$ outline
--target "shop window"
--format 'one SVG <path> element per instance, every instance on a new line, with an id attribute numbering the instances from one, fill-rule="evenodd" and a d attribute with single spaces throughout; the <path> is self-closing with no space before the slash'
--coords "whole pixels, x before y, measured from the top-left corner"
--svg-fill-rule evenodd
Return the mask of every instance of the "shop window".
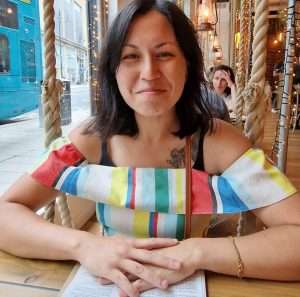
<path id="1" fill-rule="evenodd" d="M 21 41 L 21 53 L 22 73 L 22 81 L 27 82 L 35 82 L 36 80 L 36 72 L 35 51 L 35 47 L 33 42 L 23 41 Z"/>
<path id="2" fill-rule="evenodd" d="M 5 0 L 0 0 L 0 26 L 6 27 L 14 29 L 18 29 L 18 22 L 17 5 L 9 1 Z"/>
<path id="3" fill-rule="evenodd" d="M 0 74 L 9 72 L 10 68 L 10 61 L 9 48 L 9 44 L 8 40 L 6 36 L 2 34 L 0 34 Z"/>

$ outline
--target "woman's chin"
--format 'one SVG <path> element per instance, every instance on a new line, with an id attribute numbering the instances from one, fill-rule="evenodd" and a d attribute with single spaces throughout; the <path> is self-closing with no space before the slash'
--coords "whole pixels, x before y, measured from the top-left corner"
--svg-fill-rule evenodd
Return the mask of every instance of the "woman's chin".
<path id="1" fill-rule="evenodd" d="M 155 117 L 166 116 L 173 112 L 173 109 L 169 110 L 171 109 L 164 108 L 160 108 L 156 106 L 157 107 L 149 107 L 144 109 L 140 109 L 135 111 L 137 115 L 144 117 L 149 117 L 147 118 Z M 174 111 L 175 113 L 175 110 Z"/>
<path id="2" fill-rule="evenodd" d="M 146 110 L 142 111 L 136 111 L 136 112 L 139 116 L 146 117 L 150 117 L 148 118 L 155 117 L 156 117 L 164 115 L 164 112 L 159 110 Z"/>

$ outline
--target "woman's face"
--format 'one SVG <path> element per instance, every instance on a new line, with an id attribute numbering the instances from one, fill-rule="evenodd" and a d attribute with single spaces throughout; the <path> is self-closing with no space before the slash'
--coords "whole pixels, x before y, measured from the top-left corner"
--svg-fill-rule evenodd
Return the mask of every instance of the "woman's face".
<path id="1" fill-rule="evenodd" d="M 212 78 L 213 87 L 215 91 L 218 95 L 223 96 L 225 91 L 225 90 L 228 86 L 225 76 L 225 74 L 223 70 L 218 70 L 214 73 L 213 80 Z"/>
<path id="2" fill-rule="evenodd" d="M 130 26 L 124 46 L 122 50 L 120 63 L 116 73 L 116 78 L 119 90 L 126 103 L 138 114 L 144 116 L 159 116 L 170 112 L 174 112 L 175 105 L 181 96 L 183 91 L 185 82 L 187 75 L 187 65 L 183 54 L 178 44 L 173 30 L 166 17 L 154 10 L 146 14 L 135 19 Z"/>

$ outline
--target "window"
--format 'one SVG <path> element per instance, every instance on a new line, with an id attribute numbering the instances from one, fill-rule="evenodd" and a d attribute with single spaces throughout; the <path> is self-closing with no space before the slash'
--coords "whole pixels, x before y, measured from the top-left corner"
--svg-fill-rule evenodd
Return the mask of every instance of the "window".
<path id="1" fill-rule="evenodd" d="M 9 27 L 7 28 L 17 29 L 18 27 L 18 23 L 17 8 L 16 4 L 13 3 L 6 0 L 0 0 L 0 26 Z"/>
<path id="2" fill-rule="evenodd" d="M 80 44 L 84 43 L 83 42 L 83 34 L 82 17 L 82 10 L 80 6 L 76 3 L 74 3 L 74 10 L 75 28 L 75 41 Z"/>
<path id="3" fill-rule="evenodd" d="M 3 73 L 9 72 L 10 68 L 10 64 L 9 49 L 9 44 L 8 40 L 6 36 L 2 34 L 0 34 L 0 74 Z"/>
<path id="4" fill-rule="evenodd" d="M 33 42 L 21 41 L 21 53 L 22 73 L 22 81 L 27 82 L 35 82 L 36 80 L 36 73 L 35 52 L 35 47 Z"/>

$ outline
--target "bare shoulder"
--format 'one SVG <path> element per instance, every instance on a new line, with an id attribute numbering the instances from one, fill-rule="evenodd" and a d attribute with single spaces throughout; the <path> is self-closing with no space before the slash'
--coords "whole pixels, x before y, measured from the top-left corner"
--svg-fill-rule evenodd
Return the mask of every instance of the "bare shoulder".
<path id="1" fill-rule="evenodd" d="M 71 131 L 68 136 L 71 141 L 90 163 L 98 163 L 100 158 L 101 152 L 101 142 L 99 134 L 96 132 L 90 132 L 88 128 L 89 128 L 93 120 L 93 119 L 89 118 L 83 122 Z"/>
<path id="2" fill-rule="evenodd" d="M 230 124 L 221 120 L 214 120 L 214 128 L 211 133 L 207 133 L 204 139 L 204 146 L 203 150 L 204 154 L 204 162 L 206 171 L 212 174 L 216 174 L 222 172 L 227 168 L 247 150 L 251 145 L 248 139 L 242 135 L 241 131 L 234 127 Z"/>

